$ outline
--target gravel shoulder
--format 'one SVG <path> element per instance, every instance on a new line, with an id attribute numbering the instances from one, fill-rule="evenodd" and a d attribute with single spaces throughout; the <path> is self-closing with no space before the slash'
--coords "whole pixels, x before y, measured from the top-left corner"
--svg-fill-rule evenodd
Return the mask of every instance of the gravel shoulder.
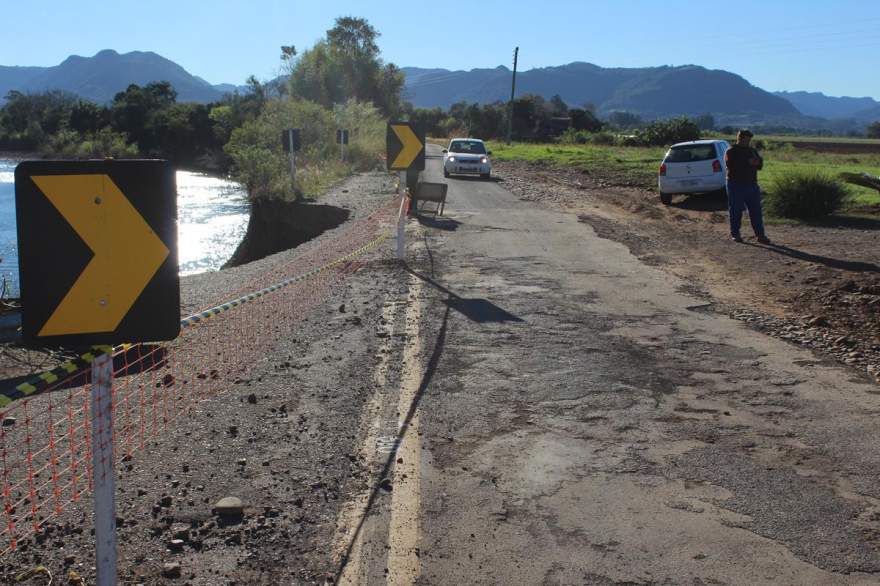
<path id="1" fill-rule="evenodd" d="M 337 279 L 325 298 L 265 355 L 255 356 L 248 373 L 225 381 L 227 389 L 196 404 L 195 408 L 168 426 L 161 438 L 119 465 L 117 484 L 117 520 L 121 583 L 130 584 L 323 584 L 338 562 L 338 552 L 331 548 L 341 507 L 371 483 L 369 468 L 359 451 L 361 413 L 375 391 L 374 370 L 382 355 L 400 353 L 404 340 L 383 330 L 383 309 L 407 296 L 399 286 L 406 278 L 388 243 L 360 258 L 355 271 Z M 274 269 L 328 249 L 334 238 L 390 200 L 394 191 L 392 179 L 382 172 L 357 175 L 336 185 L 320 202 L 350 209 L 350 221 L 304 245 L 243 266 L 182 279 L 183 314 L 225 300 Z M 52 521 L 37 538 L 21 542 L 17 551 L 0 561 L 0 583 L 11 583 L 18 574 L 43 565 L 59 580 L 72 570 L 91 584 L 95 578 L 90 496 Z M 215 508 L 224 496 L 241 499 L 241 515 L 221 516 Z M 393 385 L 399 368 L 393 360 L 384 365 L 388 382 Z"/>
<path id="2" fill-rule="evenodd" d="M 580 220 L 592 226 L 599 235 L 624 244 L 646 264 L 660 266 L 685 280 L 691 286 L 691 293 L 701 295 L 720 311 L 747 322 L 759 330 L 809 348 L 850 365 L 874 377 L 880 374 L 880 220 L 839 219 L 822 225 L 771 225 L 767 228 L 774 245 L 764 247 L 748 236 L 742 245 L 731 242 L 728 235 L 726 201 L 723 194 L 676 196 L 671 206 L 662 206 L 653 192 L 573 170 L 519 162 L 499 162 L 496 171 L 504 187 L 527 201 L 534 201 L 578 215 Z"/>

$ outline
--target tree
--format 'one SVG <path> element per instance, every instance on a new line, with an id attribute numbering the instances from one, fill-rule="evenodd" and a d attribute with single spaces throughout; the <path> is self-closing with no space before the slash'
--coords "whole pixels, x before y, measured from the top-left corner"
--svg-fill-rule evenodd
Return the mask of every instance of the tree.
<path id="1" fill-rule="evenodd" d="M 26 150 L 37 149 L 43 146 L 48 136 L 55 134 L 66 126 L 77 98 L 62 91 L 55 90 L 37 94 L 27 94 L 11 90 L 6 97 L 6 103 L 0 111 L 0 133 L 5 144 L 12 148 Z"/>
<path id="2" fill-rule="evenodd" d="M 702 130 L 710 130 L 714 129 L 715 125 L 715 120 L 711 113 L 707 113 L 698 116 L 694 119 L 694 123 Z"/>
<path id="3" fill-rule="evenodd" d="M 111 118 L 114 129 L 127 135 L 137 143 L 142 153 L 149 154 L 154 153 L 159 146 L 159 136 L 166 121 L 162 111 L 175 104 L 177 93 L 168 81 L 152 82 L 143 87 L 132 84 L 125 90 L 115 95 L 111 107 Z"/>
<path id="4" fill-rule="evenodd" d="M 551 110 L 542 96 L 528 94 L 515 99 L 512 106 L 512 136 L 520 140 L 532 140 L 539 137 L 547 126 L 551 117 Z"/>
<path id="5" fill-rule="evenodd" d="M 867 127 L 866 133 L 869 138 L 876 138 L 880 139 L 880 121 L 875 121 Z"/>
<path id="6" fill-rule="evenodd" d="M 614 111 L 609 114 L 608 121 L 614 126 L 625 129 L 630 128 L 634 128 L 642 125 L 643 121 L 641 117 L 636 114 L 624 111 Z"/>
<path id="7" fill-rule="evenodd" d="M 404 80 L 402 72 L 394 64 L 385 64 L 381 59 L 377 40 L 380 35 L 365 19 L 353 17 L 341 17 L 336 19 L 334 27 L 327 31 L 325 39 L 319 41 L 310 49 L 304 51 L 293 67 L 288 80 L 289 91 L 292 96 L 304 98 L 328 107 L 353 99 L 372 102 L 387 115 L 395 115 L 401 111 L 400 95 Z M 291 62 L 292 55 L 282 47 L 282 59 Z"/>
<path id="8" fill-rule="evenodd" d="M 580 109 L 573 109 L 568 112 L 572 120 L 572 128 L 576 131 L 599 132 L 603 127 L 603 123 L 596 117 L 594 113 L 588 110 Z"/>
<path id="9" fill-rule="evenodd" d="M 68 127 L 80 133 L 94 133 L 109 123 L 109 113 L 107 109 L 87 100 L 79 100 L 72 107 L 69 114 Z"/>
<path id="10" fill-rule="evenodd" d="M 557 95 L 552 96 L 549 103 L 550 108 L 553 116 L 558 117 L 564 117 L 569 115 L 569 110 L 568 106 L 564 101 L 559 94 L 555 94 Z"/>

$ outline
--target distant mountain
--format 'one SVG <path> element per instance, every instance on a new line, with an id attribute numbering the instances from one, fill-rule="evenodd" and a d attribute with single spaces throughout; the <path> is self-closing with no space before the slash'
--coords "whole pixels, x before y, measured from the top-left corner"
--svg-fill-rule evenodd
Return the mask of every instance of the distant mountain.
<path id="1" fill-rule="evenodd" d="M 855 113 L 852 117 L 859 121 L 864 122 L 869 122 L 880 121 L 880 104 L 876 105 L 878 106 L 861 111 Z"/>
<path id="2" fill-rule="evenodd" d="M 104 50 L 91 57 L 71 56 L 59 65 L 51 67 L 10 67 L 0 66 L 0 101 L 11 90 L 26 92 L 39 92 L 58 89 L 66 91 L 99 103 L 110 102 L 115 94 L 133 84 L 144 85 L 153 81 L 169 81 L 178 93 L 178 102 L 208 102 L 220 100 L 225 92 L 235 91 L 236 87 L 228 84 L 213 86 L 208 82 L 189 73 L 179 65 L 153 52 L 133 52 L 120 54 L 112 50 Z"/>
<path id="3" fill-rule="evenodd" d="M 623 109 L 649 118 L 676 115 L 694 115 L 708 113 L 716 115 L 750 115 L 757 120 L 798 120 L 802 115 L 790 102 L 754 86 L 738 75 L 720 70 L 711 70 L 693 65 L 673 67 L 667 66 L 643 68 L 603 68 L 589 63 L 575 62 L 567 65 L 528 70 L 517 74 L 517 95 L 538 94 L 548 98 L 558 93 L 569 106 L 595 105 L 600 114 Z M 458 101 L 486 103 L 510 98 L 511 70 L 502 66 L 494 69 L 477 69 L 469 71 L 452 71 L 441 69 L 404 68 L 406 97 L 417 107 L 446 107 Z"/>
<path id="4" fill-rule="evenodd" d="M 874 108 L 880 107 L 880 103 L 869 97 L 858 98 L 854 97 L 838 97 L 828 96 L 819 92 L 807 92 L 803 91 L 789 92 L 774 92 L 774 95 L 784 98 L 794 105 L 801 113 L 810 116 L 816 116 L 824 118 L 843 118 L 858 117 L 859 113 Z"/>

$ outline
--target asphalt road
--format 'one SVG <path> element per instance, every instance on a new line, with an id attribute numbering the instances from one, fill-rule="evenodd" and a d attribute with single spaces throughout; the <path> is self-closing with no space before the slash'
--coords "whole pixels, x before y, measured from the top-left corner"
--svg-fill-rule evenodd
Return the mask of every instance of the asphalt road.
<path id="1" fill-rule="evenodd" d="M 880 584 L 880 424 L 880 397 L 876 385 L 854 373 L 714 312 L 711 301 L 659 269 L 642 263 L 623 246 L 600 238 L 576 217 L 522 201 L 505 190 L 503 181 L 451 177 L 445 217 L 410 220 L 408 254 L 411 273 L 402 305 L 389 310 L 406 345 L 396 392 L 377 395 L 362 424 L 367 431 L 363 451 L 386 478 L 384 490 L 363 495 L 340 520 L 337 539 L 346 549 L 341 584 Z M 425 180 L 441 181 L 439 148 L 431 146 Z M 385 384 L 379 363 L 376 382 Z"/>

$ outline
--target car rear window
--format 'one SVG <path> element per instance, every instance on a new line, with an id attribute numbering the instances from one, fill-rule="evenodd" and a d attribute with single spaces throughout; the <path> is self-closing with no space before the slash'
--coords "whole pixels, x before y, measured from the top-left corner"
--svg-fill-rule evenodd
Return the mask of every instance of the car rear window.
<path id="1" fill-rule="evenodd" d="M 689 145 L 672 147 L 667 154 L 665 160 L 667 162 L 688 162 L 703 161 L 717 158 L 715 144 L 708 144 Z"/>
<path id="2" fill-rule="evenodd" d="M 486 152 L 484 144 L 482 142 L 472 141 L 452 141 L 449 150 L 451 152 L 477 154 L 485 154 Z"/>

